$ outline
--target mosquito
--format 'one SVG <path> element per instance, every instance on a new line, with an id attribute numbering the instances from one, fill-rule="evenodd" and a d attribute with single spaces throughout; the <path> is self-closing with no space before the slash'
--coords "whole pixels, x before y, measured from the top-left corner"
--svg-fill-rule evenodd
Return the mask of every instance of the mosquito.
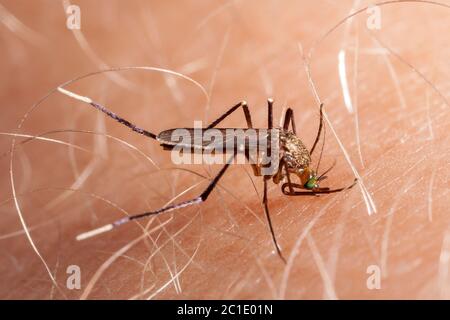
<path id="1" fill-rule="evenodd" d="M 340 192 L 352 188 L 357 182 L 356 177 L 352 183 L 346 187 L 332 189 L 328 187 L 319 187 L 320 182 L 327 178 L 326 174 L 333 168 L 334 164 L 322 174 L 318 174 L 318 165 L 315 171 L 312 167 L 311 157 L 320 139 L 321 134 L 324 128 L 323 117 L 323 104 L 320 105 L 320 119 L 317 134 L 311 149 L 308 149 L 297 135 L 293 109 L 289 108 L 285 112 L 282 127 L 273 127 L 273 99 L 268 99 L 268 128 L 258 129 L 253 127 L 251 116 L 247 102 L 243 101 L 236 104 L 206 127 L 205 130 L 216 128 L 225 119 L 239 109 L 243 110 L 248 129 L 263 130 L 275 130 L 279 139 L 278 162 L 276 171 L 268 174 L 262 170 L 264 165 L 257 163 L 251 163 L 254 175 L 263 178 L 263 197 L 262 202 L 274 246 L 278 255 L 285 264 L 286 261 L 278 244 L 269 212 L 268 199 L 268 183 L 271 179 L 276 184 L 282 182 L 281 190 L 284 195 L 291 196 L 315 196 Z M 83 240 L 114 229 L 131 221 L 172 211 L 205 202 L 229 167 L 237 153 L 234 153 L 214 178 L 210 182 L 206 188 L 199 196 L 189 200 L 166 206 L 154 211 L 150 211 L 124 217 L 104 226 L 81 234 L 76 237 L 77 240 Z M 162 131 L 158 135 L 137 126 L 108 109 L 104 106 L 88 98 L 59 87 L 58 91 L 70 97 L 90 105 L 135 132 L 157 141 L 166 150 L 171 150 L 178 143 L 171 138 L 175 129 Z M 247 143 L 243 146 L 237 146 L 238 150 L 242 148 L 247 156 L 251 148 Z M 191 144 L 193 151 L 204 150 L 207 146 Z M 293 183 L 291 175 L 299 178 L 300 183 Z M 224 127 L 216 129 L 225 131 Z M 194 130 L 187 128 L 189 133 Z"/>

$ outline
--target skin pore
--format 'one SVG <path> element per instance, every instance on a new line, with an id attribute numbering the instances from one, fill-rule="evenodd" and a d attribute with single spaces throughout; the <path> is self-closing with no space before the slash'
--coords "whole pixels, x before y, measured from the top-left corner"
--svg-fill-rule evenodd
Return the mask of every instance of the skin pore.
<path id="1" fill-rule="evenodd" d="M 269 299 L 450 298 L 449 254 L 450 250 L 449 179 L 449 45 L 444 30 L 448 30 L 450 9 L 440 5 L 406 2 L 379 6 L 379 22 L 376 9 L 365 10 L 333 29 L 344 17 L 371 4 L 366 1 L 211 1 L 205 2 L 183 1 L 176 5 L 160 1 L 101 1 L 54 2 L 1 1 L 1 89 L 0 188 L 0 298 L 51 299 L 180 299 L 184 298 Z M 309 149 L 313 145 L 319 122 L 319 103 L 324 102 L 326 139 L 318 175 L 337 162 L 320 187 L 340 188 L 351 184 L 357 172 L 360 183 L 350 190 L 328 195 L 290 197 L 283 194 L 279 185 L 269 183 L 269 206 L 275 233 L 288 263 L 284 264 L 276 254 L 262 207 L 262 179 L 253 177 L 251 167 L 232 165 L 205 203 L 121 226 L 113 231 L 82 241 L 75 241 L 76 235 L 124 217 L 196 197 L 203 191 L 211 177 L 220 170 L 220 165 L 173 165 L 170 154 L 153 141 L 124 127 L 85 104 L 56 92 L 29 113 L 19 130 L 19 124 L 32 105 L 62 83 L 90 72 L 121 66 L 148 66 L 160 69 L 131 69 L 94 75 L 68 85 L 67 89 L 99 102 L 126 119 L 154 133 L 177 127 L 193 127 L 195 120 L 206 126 L 242 99 L 248 103 L 255 128 L 267 126 L 267 98 L 274 98 L 274 122 L 277 126 L 287 106 L 293 109 L 298 135 Z M 81 30 L 66 28 L 66 9 L 73 3 L 81 8 Z M 71 266 L 78 266 L 81 273 L 81 289 L 67 289 Z M 246 127 L 242 111 L 238 111 L 221 123 L 222 127 Z M 323 145 L 321 139 L 312 158 L 314 171 Z M 11 162 L 12 133 L 17 135 Z M 161 69 L 180 73 L 195 81 L 166 72 Z M 307 59 L 311 78 L 304 66 Z M 26 138 L 41 135 L 31 142 Z"/>

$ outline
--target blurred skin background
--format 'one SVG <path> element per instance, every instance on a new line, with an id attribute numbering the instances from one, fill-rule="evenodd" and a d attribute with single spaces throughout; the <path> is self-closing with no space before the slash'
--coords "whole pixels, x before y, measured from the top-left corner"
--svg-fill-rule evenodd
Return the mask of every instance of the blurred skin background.
<path id="1" fill-rule="evenodd" d="M 116 1 L 1 1 L 0 6 L 0 95 L 1 99 L 0 134 L 0 298 L 5 299 L 119 299 L 242 298 L 267 299 L 450 298 L 449 134 L 449 47 L 450 8 L 441 5 L 409 2 L 391 3 L 367 10 L 368 1 Z M 131 214 L 157 209 L 167 204 L 197 196 L 220 167 L 196 165 L 174 166 L 168 153 L 154 141 L 134 133 L 85 104 L 54 92 L 23 119 L 28 110 L 51 90 L 72 78 L 110 67 L 150 66 L 182 73 L 204 87 L 177 76 L 156 71 L 132 70 L 90 76 L 67 86 L 68 90 L 87 96 L 142 127 L 156 133 L 173 127 L 192 127 L 194 119 L 209 123 L 242 99 L 248 101 L 255 127 L 267 126 L 267 97 L 275 100 L 274 114 L 277 125 L 284 108 L 293 107 L 298 134 L 309 148 L 316 135 L 319 118 L 318 106 L 303 63 L 310 53 L 311 76 L 333 129 L 327 126 L 321 171 L 338 162 L 321 186 L 339 187 L 348 185 L 355 177 L 342 149 L 361 178 L 359 185 L 349 191 L 317 197 L 285 197 L 278 186 L 270 183 L 269 204 L 276 236 L 288 261 L 286 265 L 276 256 L 261 204 L 262 179 L 253 177 L 250 166 L 232 166 L 206 203 L 126 225 L 111 232 L 79 243 L 75 235 Z M 68 8 L 72 5 L 80 7 L 80 30 L 67 28 Z M 223 127 L 245 127 L 244 116 L 239 110 L 223 123 Z M 69 290 L 66 282 L 73 272 L 74 265 L 81 273 L 81 289 Z M 360 13 L 338 25 L 341 20 L 360 9 Z M 16 141 L 12 161 L 10 150 L 15 133 Z M 318 160 L 318 151 L 313 157 L 314 165 Z M 40 139 L 26 139 L 39 134 Z"/>

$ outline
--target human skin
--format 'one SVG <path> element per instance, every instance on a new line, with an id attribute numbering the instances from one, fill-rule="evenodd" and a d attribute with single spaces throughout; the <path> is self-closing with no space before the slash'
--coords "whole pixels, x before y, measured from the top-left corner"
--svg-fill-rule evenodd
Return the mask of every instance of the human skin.
<path id="1" fill-rule="evenodd" d="M 64 3 L 41 1 L 2 1 L 1 43 L 1 132 L 37 135 L 56 130 L 72 130 L 44 135 L 71 145 L 39 140 L 20 144 L 25 138 L 18 137 L 11 162 L 11 136 L 1 136 L 0 183 L 0 297 L 4 299 L 184 299 L 311 299 L 450 298 L 449 256 L 450 252 L 449 171 L 449 47 L 446 32 L 450 25 L 450 9 L 432 4 L 404 3 L 382 5 L 380 29 L 367 28 L 373 12 L 362 12 L 322 37 L 345 17 L 370 3 L 346 1 L 236 1 L 180 2 L 175 5 L 160 1 L 76 1 L 81 10 L 81 30 L 67 30 Z M 174 127 L 192 127 L 194 119 L 209 123 L 239 101 L 247 100 L 255 127 L 267 126 L 267 97 L 275 99 L 274 116 L 277 125 L 284 108 L 293 107 L 298 135 L 309 148 L 318 132 L 319 110 L 311 84 L 316 88 L 328 119 L 320 172 L 336 161 L 336 165 L 321 186 L 346 187 L 354 180 L 353 168 L 360 177 L 356 187 L 339 193 L 317 197 L 289 197 L 282 194 L 279 185 L 269 184 L 269 204 L 274 230 L 287 264 L 276 255 L 261 203 L 263 179 L 253 176 L 250 166 L 231 166 L 205 203 L 140 221 L 147 233 L 135 222 L 96 237 L 76 242 L 76 235 L 128 215 L 157 209 L 168 203 L 186 200 L 198 196 L 221 166 L 173 165 L 170 154 L 152 140 L 132 132 L 87 105 L 56 92 L 32 111 L 18 130 L 22 117 L 41 97 L 65 81 L 110 66 L 152 66 L 181 73 L 200 83 L 209 97 L 209 102 L 199 87 L 185 79 L 155 71 L 133 70 L 91 76 L 65 88 L 97 101 L 141 127 L 156 133 Z M 346 77 L 353 111 L 345 104 L 338 63 L 339 52 L 345 52 L 345 66 L 340 73 Z M 81 289 L 67 289 L 68 266 L 80 266 Z M 243 113 L 239 110 L 222 123 L 224 127 L 245 127 Z M 313 156 L 313 165 L 317 165 L 321 144 Z M 380 288 L 372 288 L 379 270 Z M 28 236 L 23 232 L 24 224 L 30 229 Z M 10 22 L 10 14 L 21 22 Z M 304 66 L 310 65 L 310 79 Z M 91 131 L 110 135 L 75 132 Z"/>

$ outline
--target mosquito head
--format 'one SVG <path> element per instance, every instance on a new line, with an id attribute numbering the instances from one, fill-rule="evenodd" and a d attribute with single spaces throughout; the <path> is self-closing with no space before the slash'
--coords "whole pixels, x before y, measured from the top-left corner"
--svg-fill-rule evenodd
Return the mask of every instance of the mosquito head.
<path id="1" fill-rule="evenodd" d="M 308 168 L 306 176 L 304 176 L 303 181 L 303 185 L 305 189 L 311 190 L 317 188 L 319 188 L 319 182 L 325 178 L 327 177 L 318 176 L 314 170 Z"/>
<path id="2" fill-rule="evenodd" d="M 314 189 L 319 187 L 318 181 L 319 182 L 317 177 L 314 173 L 314 175 L 311 175 L 309 179 L 308 179 L 304 185 L 304 188 L 310 190 Z"/>
<path id="3" fill-rule="evenodd" d="M 323 174 L 319 176 L 317 174 L 313 169 L 307 168 L 300 173 L 299 172 L 299 176 L 302 182 L 304 188 L 308 190 L 312 190 L 316 188 L 319 188 L 319 183 L 323 180 L 327 178 L 324 174 L 328 172 L 330 170 L 328 170 Z"/>

